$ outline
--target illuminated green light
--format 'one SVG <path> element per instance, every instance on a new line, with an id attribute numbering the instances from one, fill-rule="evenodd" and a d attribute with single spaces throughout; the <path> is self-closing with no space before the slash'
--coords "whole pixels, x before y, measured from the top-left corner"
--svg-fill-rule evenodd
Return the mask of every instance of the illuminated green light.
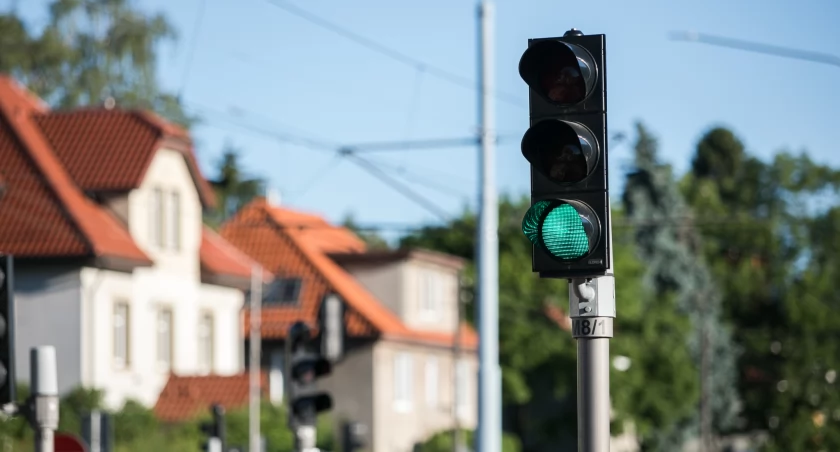
<path id="1" fill-rule="evenodd" d="M 540 221 L 546 209 L 550 206 L 551 202 L 549 201 L 539 201 L 532 206 L 527 212 L 523 219 L 522 228 L 523 232 L 532 244 L 538 245 L 539 227 Z"/>
<path id="2" fill-rule="evenodd" d="M 587 254 L 590 249 L 589 238 L 585 230 L 583 220 L 576 208 L 568 204 L 561 204 L 550 211 L 543 221 L 541 232 L 541 239 L 547 251 L 555 257 L 563 259 L 577 259 Z"/>

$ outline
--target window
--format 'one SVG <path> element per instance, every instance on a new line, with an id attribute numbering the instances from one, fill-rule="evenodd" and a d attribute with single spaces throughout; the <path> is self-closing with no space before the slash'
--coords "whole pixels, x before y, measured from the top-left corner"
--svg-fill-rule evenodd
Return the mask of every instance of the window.
<path id="1" fill-rule="evenodd" d="M 300 278 L 277 278 L 268 285 L 263 297 L 263 302 L 267 304 L 297 304 L 301 288 L 302 282 Z"/>
<path id="2" fill-rule="evenodd" d="M 456 415 L 460 417 L 464 416 L 467 408 L 468 392 L 469 388 L 468 387 L 469 367 L 467 362 L 463 360 L 458 360 L 456 364 L 456 377 L 457 393 L 455 403 L 455 407 Z"/>
<path id="3" fill-rule="evenodd" d="M 438 361 L 436 357 L 428 357 L 426 361 L 425 374 L 425 397 L 427 406 L 431 408 L 437 408 L 438 404 L 439 386 L 439 372 Z"/>
<path id="4" fill-rule="evenodd" d="M 284 369 L 284 352 L 281 350 L 271 351 L 270 358 L 269 369 L 269 398 L 272 403 L 280 403 L 283 401 L 284 387 L 284 379 L 283 375 Z"/>
<path id="5" fill-rule="evenodd" d="M 211 373 L 213 368 L 214 346 L 214 331 L 213 318 L 212 314 L 206 313 L 201 315 L 198 331 L 198 364 L 199 372 L 205 374 Z"/>
<path id="6" fill-rule="evenodd" d="M 116 303 L 114 307 L 113 318 L 113 356 L 114 364 L 118 369 L 126 368 L 129 364 L 129 308 L 128 303 L 120 301 Z"/>
<path id="7" fill-rule="evenodd" d="M 151 244 L 159 247 L 163 245 L 164 224 L 163 195 L 163 191 L 159 188 L 155 188 L 152 192 L 150 200 L 149 213 L 150 222 L 149 226 L 150 238 Z"/>
<path id="8" fill-rule="evenodd" d="M 440 275 L 431 270 L 427 270 L 422 273 L 421 280 L 421 304 L 420 309 L 423 316 L 428 319 L 437 319 L 441 312 L 440 307 L 443 297 L 442 284 Z"/>
<path id="9" fill-rule="evenodd" d="M 169 309 L 162 309 L 158 312 L 157 325 L 157 362 L 160 369 L 168 371 L 171 367 L 172 363 L 172 351 L 173 347 L 172 340 L 172 311 Z"/>
<path id="10" fill-rule="evenodd" d="M 180 196 L 178 192 L 172 192 L 169 198 L 168 213 L 167 217 L 168 221 L 167 236 L 167 245 L 171 250 L 180 250 L 181 232 Z"/>
<path id="11" fill-rule="evenodd" d="M 396 411 L 407 411 L 411 409 L 412 401 L 412 365 L 411 356 L 406 353 L 396 353 L 394 361 L 394 403 Z"/>

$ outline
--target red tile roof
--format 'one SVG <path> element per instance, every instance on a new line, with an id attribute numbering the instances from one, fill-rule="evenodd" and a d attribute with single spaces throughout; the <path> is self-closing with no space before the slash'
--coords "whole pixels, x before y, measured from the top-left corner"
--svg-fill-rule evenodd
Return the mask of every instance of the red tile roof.
<path id="1" fill-rule="evenodd" d="M 33 116 L 45 112 L 46 108 L 40 101 L 8 77 L 0 76 L 0 173 L 6 181 L 5 193 L 0 202 L 0 247 L 3 251 L 23 257 L 93 257 L 120 258 L 140 264 L 151 264 L 150 260 L 136 245 L 126 230 L 112 215 L 84 196 L 54 154 L 33 120 Z"/>
<path id="2" fill-rule="evenodd" d="M 208 227 L 204 226 L 200 248 L 200 263 L 202 271 L 208 272 L 218 275 L 224 275 L 242 278 L 250 280 L 252 267 L 256 262 L 226 241 L 214 231 Z M 264 272 L 264 281 L 269 281 L 272 276 L 269 272 Z"/>
<path id="3" fill-rule="evenodd" d="M 165 422 L 178 422 L 190 420 L 208 412 L 211 405 L 217 403 L 229 411 L 244 407 L 249 402 L 249 374 L 245 373 L 232 376 L 183 376 L 171 375 L 159 396 L 153 411 L 157 418 Z M 264 396 L 268 389 L 268 378 L 266 372 L 261 372 L 261 389 Z"/>
<path id="4" fill-rule="evenodd" d="M 389 338 L 451 345 L 455 335 L 410 329 L 391 311 L 382 304 L 350 274 L 328 256 L 328 253 L 364 252 L 365 243 L 348 229 L 330 225 L 323 218 L 269 205 L 264 198 L 258 198 L 247 205 L 221 228 L 221 235 L 276 275 L 301 277 L 302 283 L 298 306 L 282 307 L 263 307 L 261 320 L 263 338 L 282 338 L 292 322 L 302 320 L 315 327 L 321 300 L 329 292 L 335 292 L 344 300 L 348 308 L 344 318 L 350 336 L 380 336 Z M 464 348 L 477 346 L 477 336 L 471 328 L 465 327 L 462 337 Z M 245 331 L 250 327 L 249 315 L 244 315 Z"/>
<path id="5" fill-rule="evenodd" d="M 82 190 L 129 190 L 139 185 L 154 152 L 162 146 L 183 152 L 203 200 L 213 201 L 213 192 L 200 173 L 186 132 L 148 112 L 109 110 L 77 110 L 70 112 L 50 112 L 42 101 L 10 78 L 0 75 L 0 186 L 0 250 L 21 257 L 91 257 L 120 258 L 144 265 L 151 265 L 151 260 L 137 246 L 124 226 L 109 212 L 85 196 Z M 216 275 L 250 278 L 252 260 L 209 229 L 204 229 L 200 251 L 202 271 Z"/>
<path id="6" fill-rule="evenodd" d="M 108 109 L 79 109 L 61 112 L 45 112 L 34 116 L 35 120 L 54 151 L 78 185 L 85 191 L 128 191 L 139 187 L 156 151 L 162 147 L 182 152 L 198 190 L 201 201 L 207 206 L 215 206 L 215 194 L 199 170 L 188 134 L 181 128 L 168 123 L 149 112 Z M 109 171 L 101 171 L 106 166 Z"/>

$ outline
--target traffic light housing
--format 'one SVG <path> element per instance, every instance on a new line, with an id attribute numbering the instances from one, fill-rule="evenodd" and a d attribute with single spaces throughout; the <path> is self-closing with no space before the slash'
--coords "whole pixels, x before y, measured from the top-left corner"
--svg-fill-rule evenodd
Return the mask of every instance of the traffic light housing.
<path id="1" fill-rule="evenodd" d="M 12 256 L 0 254 L 0 407 L 16 402 L 15 381 L 16 376 L 15 369 L 15 338 L 14 291 L 14 264 Z"/>
<path id="2" fill-rule="evenodd" d="M 342 436 L 341 434 L 342 447 L 341 452 L 354 452 L 358 450 L 363 449 L 366 445 L 367 425 L 357 422 L 346 421 L 342 423 Z"/>
<path id="3" fill-rule="evenodd" d="M 300 426 L 315 426 L 317 419 L 317 414 L 332 409 L 332 397 L 328 394 L 317 390 L 316 380 L 331 373 L 331 362 L 318 353 L 312 351 L 315 345 L 310 328 L 304 322 L 296 322 L 290 329 L 286 339 L 286 362 L 290 363 L 287 377 L 289 400 L 288 412 L 289 426 L 293 428 Z"/>
<path id="4" fill-rule="evenodd" d="M 523 219 L 523 232 L 533 245 L 532 270 L 542 277 L 565 278 L 603 276 L 611 268 L 607 135 L 605 44 L 604 35 L 585 35 L 573 28 L 562 37 L 531 39 L 519 63 L 520 76 L 529 86 L 530 127 L 523 137 L 521 147 L 523 155 L 531 164 L 531 207 Z"/>
<path id="5" fill-rule="evenodd" d="M 199 427 L 206 437 L 203 450 L 207 452 L 213 452 L 216 448 L 223 450 L 226 439 L 226 435 L 225 412 L 224 407 L 218 404 L 211 405 L 212 420 L 201 423 Z"/>

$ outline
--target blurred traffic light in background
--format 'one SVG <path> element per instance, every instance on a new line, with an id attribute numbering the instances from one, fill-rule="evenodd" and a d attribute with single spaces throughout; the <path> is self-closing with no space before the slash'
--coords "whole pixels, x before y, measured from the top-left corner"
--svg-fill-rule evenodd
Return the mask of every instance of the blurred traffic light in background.
<path id="1" fill-rule="evenodd" d="M 16 402 L 15 385 L 15 373 L 14 314 L 14 279 L 13 256 L 0 254 L 0 407 Z"/>
<path id="2" fill-rule="evenodd" d="M 607 141 L 605 46 L 604 35 L 586 36 L 573 28 L 562 37 L 531 39 L 519 63 L 520 76 L 530 87 L 529 103 L 530 127 L 523 137 L 521 146 L 523 155 L 531 163 L 531 207 L 523 219 L 523 231 L 533 245 L 533 271 L 539 272 L 541 277 L 589 277 L 604 275 L 610 267 L 610 258 Z"/>
<path id="3" fill-rule="evenodd" d="M 316 380 L 331 373 L 332 367 L 330 362 L 320 354 L 313 351 L 316 347 L 309 327 L 304 322 L 297 322 L 290 328 L 286 341 L 287 362 L 290 362 L 288 379 L 289 387 L 289 424 L 293 429 L 303 426 L 315 427 L 318 413 L 332 409 L 332 397 L 328 394 L 317 390 Z"/>

